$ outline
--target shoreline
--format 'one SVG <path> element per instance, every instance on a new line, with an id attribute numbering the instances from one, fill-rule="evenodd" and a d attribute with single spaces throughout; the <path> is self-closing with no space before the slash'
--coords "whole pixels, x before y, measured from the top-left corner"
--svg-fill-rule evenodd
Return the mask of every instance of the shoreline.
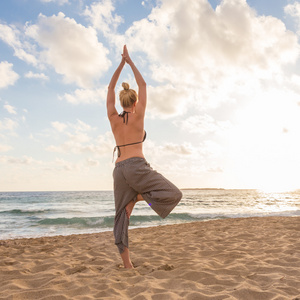
<path id="1" fill-rule="evenodd" d="M 273 214 L 275 215 L 266 216 L 264 215 L 260 216 L 256 215 L 250 216 L 224 217 L 214 218 L 202 219 L 190 221 L 185 221 L 172 224 L 173 223 L 169 224 L 168 223 L 164 224 L 150 225 L 143 225 L 132 227 L 131 228 L 129 224 L 129 231 L 132 230 L 141 229 L 164 226 L 169 226 L 194 223 L 203 222 L 208 222 L 212 221 L 233 219 L 233 220 L 237 219 L 260 218 L 283 217 L 291 218 L 295 218 L 300 217 L 300 216 L 296 215 L 279 215 Z M 104 229 L 98 232 L 93 232 L 73 233 L 59 234 L 47 235 L 25 236 L 6 238 L 1 238 L 0 236 L 0 244 L 1 246 L 1 242 L 28 239 L 32 240 L 33 239 L 47 238 L 64 237 L 73 236 L 88 235 L 99 234 L 107 232 L 113 232 L 113 228 L 108 228 L 110 229 Z"/>
<path id="2" fill-rule="evenodd" d="M 124 269 L 111 231 L 98 233 L 9 240 L 1 240 L 0 245 L 0 254 L 3 259 L 0 263 L 0 299 L 7 299 L 143 299 L 283 299 L 292 300 L 300 296 L 300 217 L 250 217 L 244 218 L 213 220 L 133 229 L 129 229 L 129 248 L 135 269 L 131 270 Z"/>
<path id="3" fill-rule="evenodd" d="M 134 230 L 150 228 L 169 226 L 188 224 L 207 222 L 213 221 L 232 220 L 240 219 L 261 218 L 274 218 L 272 217 L 295 218 L 300 217 L 300 216 L 296 215 L 278 215 L 274 214 L 276 215 L 265 216 L 265 215 L 260 216 L 256 215 L 250 216 L 224 217 L 214 218 L 202 219 L 190 221 L 182 222 L 171 224 L 165 223 L 167 224 L 147 225 L 143 225 L 132 227 L 131 228 L 129 224 L 129 231 Z M 46 238 L 53 238 L 73 236 L 92 235 L 96 234 L 96 235 L 108 232 L 113 232 L 113 228 L 108 228 L 110 229 L 104 229 L 98 232 L 91 232 L 75 233 L 57 234 L 49 235 L 25 236 L 6 238 L 1 238 L 0 236 L 0 245 L 1 247 L 1 242 L 19 240 L 30 240 Z"/>

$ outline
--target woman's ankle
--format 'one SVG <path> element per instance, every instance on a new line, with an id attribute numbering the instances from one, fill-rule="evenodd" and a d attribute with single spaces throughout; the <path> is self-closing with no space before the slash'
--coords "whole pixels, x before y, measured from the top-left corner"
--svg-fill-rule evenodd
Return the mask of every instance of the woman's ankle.
<path id="1" fill-rule="evenodd" d="M 135 202 L 141 201 L 145 201 L 144 200 L 141 194 L 138 194 L 136 198 L 136 201 Z"/>

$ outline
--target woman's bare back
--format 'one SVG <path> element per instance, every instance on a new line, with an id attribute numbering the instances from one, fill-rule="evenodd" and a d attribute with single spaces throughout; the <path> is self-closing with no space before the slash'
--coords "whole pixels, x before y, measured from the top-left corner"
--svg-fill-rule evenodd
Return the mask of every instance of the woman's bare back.
<path id="1" fill-rule="evenodd" d="M 115 139 L 117 147 L 121 146 L 118 150 L 120 153 L 116 161 L 117 162 L 133 157 L 144 157 L 143 152 L 143 146 L 142 142 L 145 136 L 144 125 L 144 120 L 143 116 L 136 114 L 138 113 L 128 112 L 123 117 L 119 115 L 115 115 L 110 118 L 110 122 L 111 126 Z M 134 145 L 127 145 L 132 144 Z"/>

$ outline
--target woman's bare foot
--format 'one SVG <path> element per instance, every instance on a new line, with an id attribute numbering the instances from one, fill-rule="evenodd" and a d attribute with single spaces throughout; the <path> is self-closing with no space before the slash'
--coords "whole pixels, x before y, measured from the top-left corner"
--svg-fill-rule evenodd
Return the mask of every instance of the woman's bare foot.
<path id="1" fill-rule="evenodd" d="M 135 205 L 138 201 L 142 201 L 144 200 L 141 194 L 138 194 L 136 198 L 136 200 L 133 200 L 128 203 L 125 208 L 126 210 L 126 214 L 128 218 L 129 220 L 133 209 Z"/>
<path id="2" fill-rule="evenodd" d="M 134 267 L 132 263 L 131 262 L 128 264 L 124 264 L 124 268 L 131 269 L 135 268 Z"/>

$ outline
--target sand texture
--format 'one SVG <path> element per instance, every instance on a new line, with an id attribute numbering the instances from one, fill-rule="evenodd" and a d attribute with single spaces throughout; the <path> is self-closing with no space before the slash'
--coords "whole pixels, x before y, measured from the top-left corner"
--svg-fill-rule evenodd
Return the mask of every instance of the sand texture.
<path id="1" fill-rule="evenodd" d="M 155 299 L 159 300 L 182 299 L 237 299 L 241 300 L 300 299 L 300 217 L 269 217 L 261 218 L 229 219 L 136 229 L 129 231 L 129 237 L 131 256 L 135 269 L 126 271 L 121 265 L 121 260 L 111 232 L 95 234 L 79 235 L 0 241 L 0 299 L 47 299 L 51 300 L 66 299 Z"/>

